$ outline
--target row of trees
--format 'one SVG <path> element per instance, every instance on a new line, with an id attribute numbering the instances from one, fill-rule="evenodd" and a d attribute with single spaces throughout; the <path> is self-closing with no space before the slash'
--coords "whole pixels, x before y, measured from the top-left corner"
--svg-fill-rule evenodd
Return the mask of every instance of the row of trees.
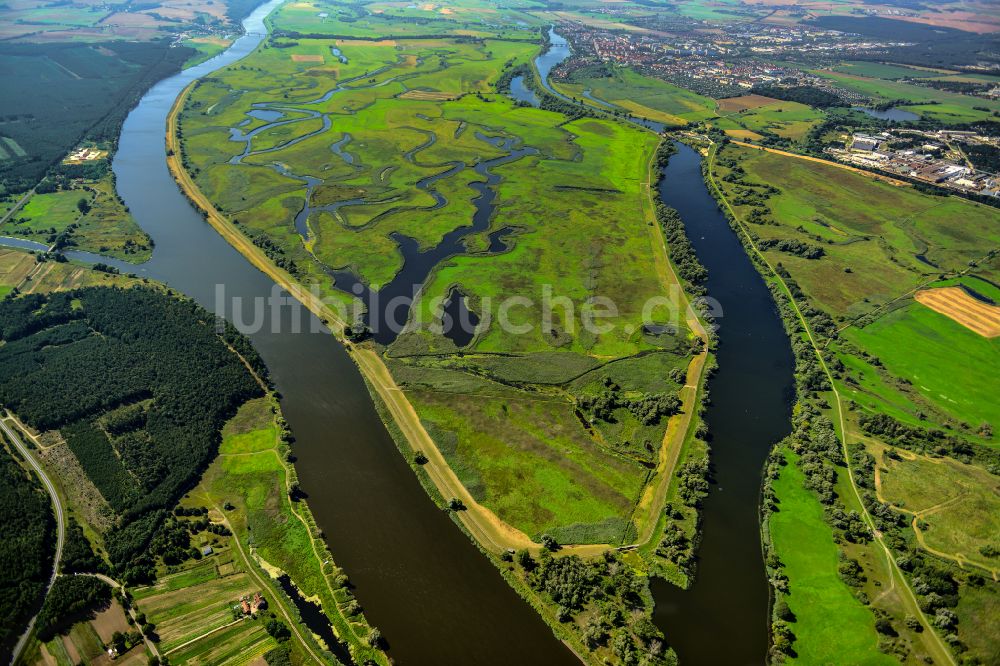
<path id="1" fill-rule="evenodd" d="M 577 407 L 597 419 L 611 423 L 616 422 L 615 409 L 625 409 L 644 425 L 654 425 L 660 422 L 663 417 L 675 414 L 681 409 L 681 399 L 675 395 L 661 393 L 643 395 L 639 397 L 629 397 L 620 392 L 620 387 L 612 381 L 608 380 L 603 391 L 595 396 L 583 396 L 577 399 Z"/>

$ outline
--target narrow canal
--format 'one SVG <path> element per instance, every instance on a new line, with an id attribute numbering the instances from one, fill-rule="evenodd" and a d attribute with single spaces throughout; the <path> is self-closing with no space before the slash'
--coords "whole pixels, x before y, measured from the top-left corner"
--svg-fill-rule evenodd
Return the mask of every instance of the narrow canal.
<path id="1" fill-rule="evenodd" d="M 370 621 L 381 629 L 389 643 L 391 656 L 401 664 L 574 664 L 577 660 L 555 637 L 533 609 L 511 590 L 490 562 L 427 496 L 381 422 L 360 374 L 344 349 L 325 333 L 309 333 L 316 320 L 305 311 L 272 301 L 273 282 L 254 268 L 202 219 L 180 192 L 165 167 L 164 123 L 174 100 L 188 83 L 249 54 L 264 37 L 264 17 L 282 1 L 272 0 L 255 11 L 244 23 L 246 34 L 218 57 L 163 81 L 151 89 L 126 119 L 113 165 L 119 192 L 141 226 L 155 239 L 153 258 L 136 272 L 164 282 L 214 311 L 223 299 L 228 316 L 249 324 L 258 317 L 264 328 L 250 336 L 266 362 L 283 397 L 281 405 L 296 437 L 295 451 L 301 485 L 338 564 L 347 571 Z"/>

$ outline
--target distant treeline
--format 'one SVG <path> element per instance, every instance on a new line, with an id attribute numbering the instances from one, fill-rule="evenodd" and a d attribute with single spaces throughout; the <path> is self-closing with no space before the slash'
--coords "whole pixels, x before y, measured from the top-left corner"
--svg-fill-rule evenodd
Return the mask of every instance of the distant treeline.
<path id="1" fill-rule="evenodd" d="M 255 9 L 262 4 L 264 0 L 226 0 L 226 16 L 232 23 L 237 25 Z"/>
<path id="2" fill-rule="evenodd" d="M 383 40 L 435 40 L 446 39 L 460 43 L 484 43 L 484 38 L 468 35 L 458 35 L 450 33 L 420 34 L 388 34 L 375 37 L 361 37 L 357 35 L 325 33 L 303 33 L 295 31 L 275 30 L 272 34 L 272 40 L 281 38 L 290 39 L 354 40 L 358 41 Z M 506 39 L 502 41 L 518 41 Z"/>
<path id="3" fill-rule="evenodd" d="M 770 85 L 759 85 L 752 89 L 753 93 L 781 100 L 795 102 L 819 108 L 844 107 L 849 105 L 837 95 L 821 89 L 811 86 L 782 87 Z"/>
<path id="4" fill-rule="evenodd" d="M 0 401 L 36 429 L 59 429 L 84 470 L 120 519 L 105 537 L 105 547 L 117 574 L 128 583 L 151 576 L 152 557 L 147 548 L 172 506 L 215 455 L 221 427 L 246 400 L 263 395 L 263 390 L 231 346 L 263 377 L 266 369 L 248 341 L 227 324 L 217 332 L 215 317 L 193 303 L 147 288 L 124 289 L 103 287 L 46 295 L 30 294 L 0 304 Z"/>
<path id="5" fill-rule="evenodd" d="M 996 47 L 996 37 L 994 33 L 978 34 L 940 26 L 934 26 L 880 17 L 822 16 L 813 22 L 823 28 L 858 34 L 868 37 L 896 42 L 906 41 L 912 44 L 873 51 L 870 55 L 856 53 L 855 59 L 890 62 L 923 66 L 958 69 L 982 62 L 1000 62 Z"/>

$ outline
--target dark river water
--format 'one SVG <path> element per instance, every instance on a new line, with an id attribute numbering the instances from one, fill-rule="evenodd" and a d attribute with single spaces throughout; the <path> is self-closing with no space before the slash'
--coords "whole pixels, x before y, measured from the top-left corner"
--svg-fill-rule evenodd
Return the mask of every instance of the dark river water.
<path id="1" fill-rule="evenodd" d="M 244 22 L 247 34 L 221 55 L 155 85 L 127 118 L 113 164 L 120 195 L 156 244 L 152 259 L 138 269 L 118 260 L 95 259 L 161 281 L 239 324 L 263 323 L 249 335 L 269 367 L 282 397 L 282 409 L 296 437 L 295 450 L 300 483 L 337 563 L 347 571 L 370 621 L 384 632 L 392 657 L 402 664 L 577 664 L 536 613 L 505 584 L 493 566 L 425 493 L 381 422 L 358 370 L 345 351 L 304 308 L 298 307 L 219 236 L 181 194 L 165 167 L 164 122 L 174 100 L 188 83 L 250 53 L 263 38 L 263 18 L 282 1 L 270 0 Z M 712 401 L 707 416 L 712 437 L 713 486 L 703 509 L 703 532 L 696 581 L 687 592 L 660 580 L 654 581 L 655 619 L 685 666 L 696 664 L 741 666 L 766 661 L 769 593 L 761 553 L 758 511 L 762 469 L 770 447 L 788 432 L 794 368 L 790 348 L 771 296 L 702 180 L 699 154 L 681 144 L 663 174 L 661 198 L 680 212 L 699 258 L 709 271 L 708 293 L 721 304 L 719 366 L 710 384 Z M 547 89 L 549 71 L 571 53 L 565 40 L 550 30 L 552 47 L 535 61 Z M 489 205 L 489 163 L 482 164 L 482 216 Z M 507 228 L 490 234 L 490 252 L 504 251 Z M 460 294 L 452 293 L 447 315 L 463 319 Z M 655 130 L 663 126 L 632 118 Z M 514 92 L 528 91 L 519 80 Z"/>
<path id="2" fill-rule="evenodd" d="M 790 410 L 793 393 L 793 356 L 770 292 L 703 183 L 700 154 L 680 143 L 678 151 L 666 166 L 660 188 L 662 200 L 679 211 L 698 257 L 708 271 L 707 293 L 721 305 L 717 372 L 709 382 L 711 402 L 706 415 L 711 434 L 713 485 L 703 507 L 703 534 L 694 586 L 685 591 L 661 580 L 654 580 L 655 620 L 685 665 L 728 666 L 760 665 L 765 662 L 768 640 L 769 589 L 762 557 L 759 527 L 759 506 L 762 472 L 770 447 L 790 431 Z"/>
<path id="3" fill-rule="evenodd" d="M 358 370 L 342 347 L 326 333 L 292 333 L 294 322 L 307 331 L 318 322 L 306 312 L 271 299 L 275 285 L 222 239 L 180 193 L 165 167 L 164 122 L 174 100 L 187 83 L 247 54 L 260 42 L 264 16 L 281 2 L 273 0 L 255 11 L 245 22 L 247 33 L 222 55 L 155 85 L 126 119 L 113 165 L 119 192 L 141 226 L 156 240 L 152 260 L 137 269 L 111 261 L 124 269 L 162 281 L 216 312 L 218 299 L 226 302 L 225 314 L 248 323 L 261 314 L 266 326 L 250 336 L 267 364 L 283 397 L 281 405 L 296 438 L 295 449 L 300 482 L 337 563 L 347 571 L 370 621 L 382 630 L 399 664 L 574 664 L 576 658 L 558 641 L 537 614 L 508 587 L 492 564 L 428 497 L 382 424 Z"/>

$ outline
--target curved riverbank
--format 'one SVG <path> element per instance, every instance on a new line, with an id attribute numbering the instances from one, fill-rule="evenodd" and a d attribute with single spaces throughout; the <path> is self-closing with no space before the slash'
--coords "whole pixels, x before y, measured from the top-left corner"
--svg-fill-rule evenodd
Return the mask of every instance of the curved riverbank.
<path id="1" fill-rule="evenodd" d="M 542 550 L 541 545 L 476 500 L 461 482 L 423 425 L 410 402 L 396 383 L 376 348 L 370 345 L 351 343 L 343 335 L 346 324 L 336 312 L 277 265 L 230 220 L 216 209 L 182 165 L 182 148 L 177 131 L 178 118 L 192 86 L 188 86 L 172 106 L 167 123 L 168 166 L 177 184 L 192 203 L 203 212 L 206 220 L 238 251 L 330 326 L 356 363 L 374 397 L 383 405 L 405 442 L 398 442 L 404 456 L 409 459 L 419 450 L 429 459 L 421 468 L 441 498 L 458 498 L 467 509 L 455 514 L 467 532 L 486 551 L 497 554 L 509 549 Z M 658 481 L 649 485 L 639 500 L 633 517 L 640 528 L 640 539 L 626 547 L 643 546 L 656 536 L 655 530 L 683 444 L 691 429 L 707 351 L 693 357 L 688 372 L 681 412 L 671 418 L 665 432 L 656 469 Z M 658 276 L 665 292 L 680 283 L 669 260 L 666 242 L 652 212 L 652 183 L 654 179 L 654 158 L 651 154 L 644 185 L 643 214 L 649 222 L 651 246 Z M 566 544 L 560 553 L 593 556 L 615 546 L 607 544 Z M 681 295 L 688 325 L 707 342 L 707 333 L 685 297 Z M 478 165 L 484 172 L 493 162 L 510 160 L 511 155 Z M 430 141 L 413 149 L 409 156 L 421 149 L 434 143 Z"/>
<path id="2" fill-rule="evenodd" d="M 480 664 L 571 664 L 577 660 L 535 612 L 505 583 L 495 568 L 426 494 L 375 410 L 362 372 L 379 359 L 357 347 L 346 353 L 315 314 L 310 296 L 267 262 L 237 229 L 226 227 L 227 220 L 197 211 L 176 185 L 164 155 L 164 128 L 181 92 L 197 79 L 252 52 L 263 38 L 263 15 L 281 2 L 274 0 L 257 11 L 246 35 L 221 56 L 156 84 L 127 118 L 113 164 L 119 191 L 137 221 L 157 241 L 152 260 L 132 271 L 164 283 L 244 327 L 269 369 L 281 396 L 282 410 L 295 436 L 296 467 L 303 492 L 338 565 L 348 573 L 366 616 L 385 636 L 390 656 L 402 663 L 465 663 L 472 654 Z M 405 410 L 392 390 L 373 373 L 394 410 Z M 282 285 L 312 308 L 299 307 Z"/>

